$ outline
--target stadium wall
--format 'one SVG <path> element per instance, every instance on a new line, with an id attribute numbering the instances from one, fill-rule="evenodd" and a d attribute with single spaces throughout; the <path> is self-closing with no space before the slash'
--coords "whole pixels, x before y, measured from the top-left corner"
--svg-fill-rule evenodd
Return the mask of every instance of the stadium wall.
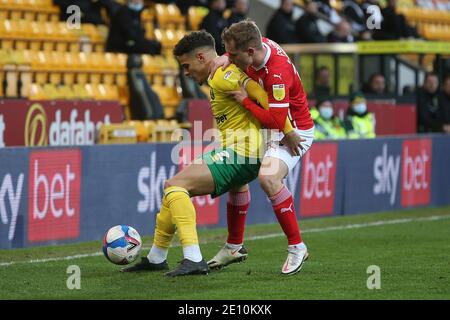
<path id="1" fill-rule="evenodd" d="M 16 248 L 40 245 L 58 244 L 101 239 L 106 229 L 117 224 L 128 224 L 134 226 L 142 235 L 149 235 L 153 232 L 155 216 L 160 205 L 164 180 L 172 176 L 179 170 L 181 164 L 170 161 L 172 152 L 178 160 L 180 154 L 187 155 L 189 150 L 179 151 L 174 144 L 143 144 L 139 145 L 107 145 L 71 147 L 0 148 L 0 248 Z M 368 140 L 316 142 L 298 166 L 288 175 L 286 183 L 293 194 L 300 218 L 320 217 L 416 207 L 450 205 L 450 137 L 442 135 L 426 135 Z M 200 227 L 226 226 L 226 194 L 216 200 L 206 196 L 193 199 L 198 214 L 197 221 Z M 248 219 L 248 224 L 271 223 L 276 221 L 269 202 L 256 181 L 250 185 L 252 199 Z M 202 146 L 197 146 L 195 152 L 201 152 Z"/>

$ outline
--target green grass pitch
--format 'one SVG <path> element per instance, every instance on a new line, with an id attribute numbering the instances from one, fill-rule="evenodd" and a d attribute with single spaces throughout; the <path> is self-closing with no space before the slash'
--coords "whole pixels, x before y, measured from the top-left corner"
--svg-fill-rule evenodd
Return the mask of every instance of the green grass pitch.
<path id="1" fill-rule="evenodd" d="M 450 299 L 450 207 L 428 208 L 401 211 L 305 220 L 300 222 L 303 238 L 309 249 L 310 257 L 299 274 L 291 276 L 281 276 L 281 268 L 286 256 L 286 241 L 278 224 L 246 226 L 246 246 L 250 255 L 246 262 L 229 266 L 223 270 L 213 271 L 208 276 L 193 276 L 178 278 L 167 278 L 163 272 L 130 274 L 119 273 L 120 266 L 113 265 L 100 254 L 102 240 L 69 245 L 8 250 L 0 250 L 0 299 L 221 299 L 264 299 L 277 300 L 300 299 Z M 198 232 L 204 259 L 211 258 L 223 244 L 226 237 L 226 229 L 203 229 Z M 71 265 L 77 265 L 81 272 L 81 289 L 68 290 L 66 282 L 69 276 L 66 269 Z M 373 265 L 380 267 L 380 289 L 367 289 L 367 282 L 372 273 L 368 273 L 368 267 Z M 169 252 L 169 264 L 172 269 L 181 258 L 181 247 L 175 245 Z M 145 236 L 142 256 L 147 254 L 152 239 Z M 74 259 L 74 255 L 87 255 Z"/>

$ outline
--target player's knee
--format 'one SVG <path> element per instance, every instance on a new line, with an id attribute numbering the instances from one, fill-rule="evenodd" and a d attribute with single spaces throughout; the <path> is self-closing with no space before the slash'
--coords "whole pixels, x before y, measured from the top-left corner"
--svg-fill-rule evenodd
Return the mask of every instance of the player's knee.
<path id="1" fill-rule="evenodd" d="M 276 189 L 278 183 L 274 176 L 266 175 L 261 175 L 261 173 L 258 177 L 259 182 L 261 186 L 266 193 L 273 193 L 273 190 Z"/>
<path id="2" fill-rule="evenodd" d="M 185 189 L 189 192 L 191 191 L 191 187 L 188 181 L 181 179 L 177 179 L 174 177 L 172 177 L 164 182 L 164 189 L 171 187 L 179 187 Z"/>

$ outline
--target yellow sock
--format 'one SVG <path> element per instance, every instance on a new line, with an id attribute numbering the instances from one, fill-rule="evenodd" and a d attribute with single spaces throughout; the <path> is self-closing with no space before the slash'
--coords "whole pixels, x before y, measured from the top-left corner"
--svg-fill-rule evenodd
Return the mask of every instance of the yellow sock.
<path id="1" fill-rule="evenodd" d="M 177 230 L 180 241 L 183 247 L 191 245 L 198 245 L 198 238 L 196 228 L 196 213 L 188 192 L 186 189 L 179 187 L 169 187 L 164 190 L 164 197 L 168 207 L 170 210 L 172 218 L 172 222 L 176 225 Z"/>
<path id="2" fill-rule="evenodd" d="M 172 221 L 172 216 L 164 196 L 163 198 L 160 211 L 157 215 L 156 220 L 156 224 L 154 238 L 154 243 L 157 247 L 167 249 L 169 248 L 175 232 L 175 227 Z"/>

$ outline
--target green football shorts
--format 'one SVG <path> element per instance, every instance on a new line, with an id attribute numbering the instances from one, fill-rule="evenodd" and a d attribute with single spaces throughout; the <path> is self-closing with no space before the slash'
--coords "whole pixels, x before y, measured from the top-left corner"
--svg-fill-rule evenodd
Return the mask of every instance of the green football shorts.
<path id="1" fill-rule="evenodd" d="M 232 188 L 244 185 L 252 181 L 257 177 L 261 163 L 259 159 L 246 157 L 240 155 L 230 148 L 222 149 L 224 148 L 218 148 L 209 152 L 202 154 L 202 158 L 207 165 L 212 175 L 215 185 L 215 190 L 211 195 L 212 198 L 218 197 Z"/>

